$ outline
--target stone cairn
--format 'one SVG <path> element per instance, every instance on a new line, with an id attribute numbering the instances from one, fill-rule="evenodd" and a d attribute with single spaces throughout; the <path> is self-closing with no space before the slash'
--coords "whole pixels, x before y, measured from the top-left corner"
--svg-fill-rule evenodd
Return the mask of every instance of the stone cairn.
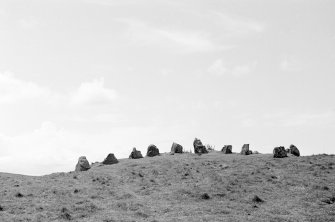
<path id="1" fill-rule="evenodd" d="M 253 151 L 249 150 L 249 144 L 244 144 L 241 150 L 240 154 L 245 155 L 249 155 L 253 153 L 251 152 Z"/>
<path id="2" fill-rule="evenodd" d="M 171 153 L 183 153 L 183 148 L 180 144 L 173 142 L 171 149 Z"/>
<path id="3" fill-rule="evenodd" d="M 221 151 L 222 152 L 225 154 L 232 154 L 232 145 L 224 145 L 224 146 Z"/>
<path id="4" fill-rule="evenodd" d="M 141 151 L 137 151 L 136 148 L 133 148 L 133 149 L 129 157 L 129 159 L 138 159 L 143 158 L 142 153 L 141 155 Z"/>
<path id="5" fill-rule="evenodd" d="M 88 161 L 85 156 L 81 156 L 80 158 L 79 156 L 78 163 L 76 165 L 75 170 L 76 172 L 85 171 L 89 170 L 90 169 L 90 165 Z"/>
<path id="6" fill-rule="evenodd" d="M 275 147 L 273 151 L 273 157 L 276 158 L 282 158 L 287 157 L 287 153 L 285 149 L 285 147 L 281 146 L 277 147 Z"/>
<path id="7" fill-rule="evenodd" d="M 202 143 L 200 139 L 196 138 L 195 138 L 193 143 L 194 149 L 194 153 L 199 154 L 204 154 L 208 153 L 207 149 L 206 148 Z"/>
<path id="8" fill-rule="evenodd" d="M 147 152 L 147 156 L 150 157 L 158 156 L 160 153 L 159 154 L 159 149 L 153 144 L 152 144 L 148 146 Z"/>
<path id="9" fill-rule="evenodd" d="M 118 161 L 113 153 L 110 153 L 104 160 L 102 163 L 106 165 L 109 165 L 118 163 L 120 161 Z"/>

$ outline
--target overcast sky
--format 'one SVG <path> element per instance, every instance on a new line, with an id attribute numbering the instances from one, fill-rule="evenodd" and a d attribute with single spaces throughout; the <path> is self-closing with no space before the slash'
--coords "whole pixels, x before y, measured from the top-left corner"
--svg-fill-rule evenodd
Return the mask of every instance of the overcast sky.
<path id="1" fill-rule="evenodd" d="M 249 143 L 251 149 L 270 154 L 275 146 L 295 144 L 303 155 L 323 153 L 334 153 L 335 113 L 335 1 L 303 0 L 280 1 L 166 0 L 56 0 L 1 0 L 0 5 L 0 172 L 40 175 L 55 172 L 73 170 L 79 156 L 86 156 L 90 162 L 101 161 L 111 152 L 118 158 L 127 158 L 134 146 L 145 154 L 149 144 L 156 144 L 162 153 L 169 151 L 174 140 L 190 150 L 195 137 L 200 138 L 204 144 L 210 144 L 219 149 L 226 144 L 233 144 L 233 152 L 239 152 L 244 143 Z"/>

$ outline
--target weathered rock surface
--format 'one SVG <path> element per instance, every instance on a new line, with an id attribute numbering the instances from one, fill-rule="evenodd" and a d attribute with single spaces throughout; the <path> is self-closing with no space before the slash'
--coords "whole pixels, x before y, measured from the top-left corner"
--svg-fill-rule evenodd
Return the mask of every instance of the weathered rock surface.
<path id="1" fill-rule="evenodd" d="M 232 145 L 224 145 L 224 146 L 221 151 L 225 154 L 232 154 Z"/>
<path id="2" fill-rule="evenodd" d="M 75 171 L 86 171 L 90 169 L 90 165 L 88 161 L 85 156 L 81 156 L 78 160 L 78 163 L 76 164 Z"/>
<path id="3" fill-rule="evenodd" d="M 198 154 L 207 153 L 208 153 L 207 149 L 206 148 L 202 143 L 200 139 L 196 138 L 195 138 L 193 143 L 194 149 L 194 153 Z"/>
<path id="4" fill-rule="evenodd" d="M 119 162 L 113 153 L 112 153 L 108 154 L 108 155 L 102 163 L 106 165 L 108 165 L 115 164 Z"/>
<path id="5" fill-rule="evenodd" d="M 143 158 L 142 153 L 141 155 L 141 151 L 137 151 L 136 148 L 133 148 L 133 150 L 130 155 L 129 158 L 130 159 L 138 159 Z"/>
<path id="6" fill-rule="evenodd" d="M 148 146 L 147 152 L 147 156 L 150 157 L 158 156 L 160 154 L 159 151 L 159 149 L 154 145 L 152 144 Z"/>
<path id="7" fill-rule="evenodd" d="M 180 144 L 173 142 L 171 149 L 171 153 L 183 153 L 183 148 Z"/>
<path id="8" fill-rule="evenodd" d="M 294 144 L 290 145 L 289 152 L 290 153 L 294 155 L 299 157 L 300 156 L 300 152 L 298 148 L 294 145 L 292 145 Z"/>
<path id="9" fill-rule="evenodd" d="M 282 158 L 287 157 L 287 153 L 284 147 L 282 146 L 278 147 L 275 147 L 273 151 L 273 157 L 276 158 Z"/>
<path id="10" fill-rule="evenodd" d="M 245 155 L 249 155 L 253 153 L 251 152 L 253 151 L 249 150 L 249 144 L 244 144 L 241 150 L 240 154 Z"/>

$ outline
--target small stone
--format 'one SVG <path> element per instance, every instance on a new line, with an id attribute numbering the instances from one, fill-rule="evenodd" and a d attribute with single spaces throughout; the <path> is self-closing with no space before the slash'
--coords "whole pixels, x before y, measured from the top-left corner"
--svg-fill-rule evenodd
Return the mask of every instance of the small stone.
<path id="1" fill-rule="evenodd" d="M 102 163 L 106 165 L 116 164 L 120 161 L 118 161 L 113 153 L 112 153 L 108 154 L 108 155 Z"/>
<path id="2" fill-rule="evenodd" d="M 15 197 L 22 198 L 24 195 L 19 192 L 18 191 L 15 195 Z"/>
<path id="3" fill-rule="evenodd" d="M 201 195 L 201 199 L 207 200 L 210 199 L 210 195 L 209 197 L 208 193 L 205 193 Z"/>
<path id="4" fill-rule="evenodd" d="M 224 145 L 224 146 L 221 151 L 225 154 L 232 154 L 232 145 Z"/>
<path id="5" fill-rule="evenodd" d="M 285 148 L 282 146 L 274 148 L 273 153 L 273 157 L 276 158 L 282 158 L 287 157 L 287 154 Z"/>
<path id="6" fill-rule="evenodd" d="M 260 203 L 264 202 L 264 200 L 263 200 L 256 195 L 255 195 L 252 200 L 253 202 Z"/>
<path id="7" fill-rule="evenodd" d="M 290 153 L 294 155 L 294 156 L 298 156 L 299 157 L 300 156 L 300 152 L 298 148 L 294 145 L 292 145 L 294 144 L 290 145 L 289 152 Z"/>
<path id="8" fill-rule="evenodd" d="M 75 168 L 75 171 L 86 171 L 90 169 L 90 165 L 88 161 L 85 156 L 81 156 L 78 160 L 78 162 Z"/>
<path id="9" fill-rule="evenodd" d="M 137 151 L 136 148 L 133 148 L 133 149 L 129 157 L 129 159 L 138 159 L 143 158 L 142 153 L 141 155 L 141 151 Z"/>
<path id="10" fill-rule="evenodd" d="M 249 150 L 249 144 L 244 144 L 240 153 L 240 154 L 245 155 L 249 155 L 253 153 L 251 152 L 253 151 Z"/>
<path id="11" fill-rule="evenodd" d="M 152 145 L 149 145 L 147 151 L 147 155 L 148 157 L 152 157 L 160 155 L 159 150 L 154 144 L 150 144 Z"/>
<path id="12" fill-rule="evenodd" d="M 202 143 L 200 139 L 196 138 L 195 138 L 193 143 L 194 149 L 194 153 L 197 154 L 201 155 L 202 154 L 208 153 L 208 151 L 204 145 Z"/>
<path id="13" fill-rule="evenodd" d="M 171 149 L 171 153 L 183 153 L 183 148 L 180 144 L 173 142 Z"/>

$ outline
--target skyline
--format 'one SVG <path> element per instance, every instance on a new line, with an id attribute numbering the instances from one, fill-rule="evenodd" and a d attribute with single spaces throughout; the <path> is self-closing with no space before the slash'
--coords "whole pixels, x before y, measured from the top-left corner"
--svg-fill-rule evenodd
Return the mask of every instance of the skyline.
<path id="1" fill-rule="evenodd" d="M 24 1 L 5 1 L 0 1 L 0 172 L 4 172 L 37 175 L 73 170 L 79 156 L 86 156 L 90 162 L 101 161 L 111 152 L 118 158 L 127 158 L 134 146 L 144 154 L 149 144 L 154 144 L 163 152 L 169 152 L 174 141 L 191 150 L 194 137 L 200 138 L 203 143 L 212 145 L 219 149 L 228 144 L 233 145 L 233 152 L 239 152 L 244 143 L 249 143 L 251 150 L 270 154 L 275 146 L 297 145 L 302 155 L 333 153 L 332 141 L 335 130 L 334 76 L 335 72 L 335 19 L 333 13 L 335 6 L 333 1 L 224 1 L 154 1 L 150 0 L 132 1 L 101 0 L 47 1 L 38 0 Z"/>

